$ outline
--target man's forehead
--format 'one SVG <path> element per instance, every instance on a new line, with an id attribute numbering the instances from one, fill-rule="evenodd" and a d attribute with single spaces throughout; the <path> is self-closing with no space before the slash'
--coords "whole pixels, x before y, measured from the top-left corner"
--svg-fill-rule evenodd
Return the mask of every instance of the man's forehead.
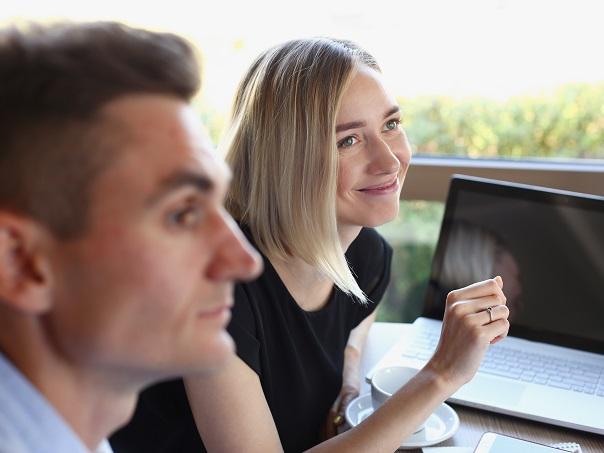
<path id="1" fill-rule="evenodd" d="M 203 147 L 198 149 L 196 155 L 202 173 L 221 191 L 231 180 L 232 174 L 230 169 L 226 163 L 213 148 Z"/>
<path id="2" fill-rule="evenodd" d="M 181 139 L 202 141 L 205 139 L 198 119 L 189 104 L 185 101 L 172 96 L 149 94 L 137 94 L 122 96 L 107 103 L 101 110 L 101 114 L 106 118 L 119 123 L 129 132 L 132 140 L 143 141 L 166 139 L 176 140 Z"/>
<path id="3" fill-rule="evenodd" d="M 107 104 L 102 114 L 119 124 L 126 137 L 122 144 L 122 158 L 139 163 L 150 171 L 152 166 L 159 176 L 162 180 L 173 174 L 182 172 L 199 175 L 209 181 L 220 191 L 230 178 L 230 171 L 222 158 L 217 154 L 202 125 L 199 116 L 185 101 L 162 95 L 132 95 L 117 99 Z"/>

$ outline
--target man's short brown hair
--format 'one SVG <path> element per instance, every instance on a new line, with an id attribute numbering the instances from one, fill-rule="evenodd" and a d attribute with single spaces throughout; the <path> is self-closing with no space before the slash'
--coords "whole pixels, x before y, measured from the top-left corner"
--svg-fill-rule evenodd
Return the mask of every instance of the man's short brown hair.
<path id="1" fill-rule="evenodd" d="M 30 26 L 27 30 L 9 29 L 0 32 L 0 208 L 31 217 L 47 225 L 60 238 L 73 238 L 85 231 L 90 184 L 102 169 L 111 161 L 119 145 L 119 128 L 110 127 L 100 113 L 101 107 L 120 96 L 143 94 L 160 94 L 176 97 L 188 102 L 198 89 L 200 82 L 198 61 L 187 42 L 173 34 L 151 32 L 111 22 L 99 22 L 84 24 L 57 24 L 49 26 Z"/>

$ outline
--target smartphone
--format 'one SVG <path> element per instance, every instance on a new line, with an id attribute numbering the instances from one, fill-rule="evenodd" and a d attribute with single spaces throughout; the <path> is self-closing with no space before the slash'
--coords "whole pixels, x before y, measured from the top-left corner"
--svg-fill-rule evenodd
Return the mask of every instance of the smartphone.
<path id="1" fill-rule="evenodd" d="M 565 450 L 530 441 L 524 440 L 501 434 L 492 432 L 485 432 L 482 436 L 477 446 L 474 451 L 474 453 L 558 453 Z"/>

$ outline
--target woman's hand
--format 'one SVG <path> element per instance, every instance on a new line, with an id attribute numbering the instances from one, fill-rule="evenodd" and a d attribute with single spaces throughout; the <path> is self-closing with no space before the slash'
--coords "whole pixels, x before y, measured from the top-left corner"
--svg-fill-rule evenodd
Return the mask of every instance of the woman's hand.
<path id="1" fill-rule="evenodd" d="M 355 328 L 351 332 L 344 353 L 344 358 L 342 380 L 342 387 L 338 396 L 330 409 L 321 434 L 323 439 L 328 439 L 338 434 L 338 427 L 345 423 L 345 412 L 346 408 L 351 401 L 359 395 L 361 382 L 361 360 L 362 352 L 365 346 L 369 330 L 375 319 L 377 311 L 375 311 L 368 316 Z"/>
<path id="2" fill-rule="evenodd" d="M 456 388 L 468 382 L 475 374 L 489 345 L 505 337 L 509 329 L 508 315 L 509 311 L 506 305 L 506 298 L 502 290 L 503 284 L 502 278 L 498 276 L 493 279 L 484 281 L 450 292 L 447 297 L 444 318 L 440 340 L 435 353 L 426 366 L 432 369 Z"/>
<path id="3" fill-rule="evenodd" d="M 346 408 L 351 401 L 359 395 L 359 386 L 349 385 L 344 384 L 336 400 L 329 411 L 325 424 L 322 438 L 325 440 L 337 435 L 339 426 L 345 423 L 345 412 Z"/>

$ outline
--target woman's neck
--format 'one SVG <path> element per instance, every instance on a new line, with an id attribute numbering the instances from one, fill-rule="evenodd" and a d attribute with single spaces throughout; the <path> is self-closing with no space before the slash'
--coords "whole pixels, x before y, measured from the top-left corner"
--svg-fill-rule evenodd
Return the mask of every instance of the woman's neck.
<path id="1" fill-rule="evenodd" d="M 269 256 L 269 260 L 284 284 L 290 294 L 299 306 L 306 311 L 317 311 L 324 307 L 328 301 L 333 289 L 333 282 L 315 267 L 298 257 L 288 257 L 284 259 Z M 358 235 L 361 229 L 360 227 L 350 227 L 338 226 L 338 233 L 342 250 L 346 251 L 350 245 Z"/>
<path id="2" fill-rule="evenodd" d="M 290 294 L 297 304 L 305 311 L 316 311 L 325 306 L 329 299 L 333 287 L 333 283 L 313 266 L 298 257 L 289 257 L 286 259 L 268 258 Z"/>

